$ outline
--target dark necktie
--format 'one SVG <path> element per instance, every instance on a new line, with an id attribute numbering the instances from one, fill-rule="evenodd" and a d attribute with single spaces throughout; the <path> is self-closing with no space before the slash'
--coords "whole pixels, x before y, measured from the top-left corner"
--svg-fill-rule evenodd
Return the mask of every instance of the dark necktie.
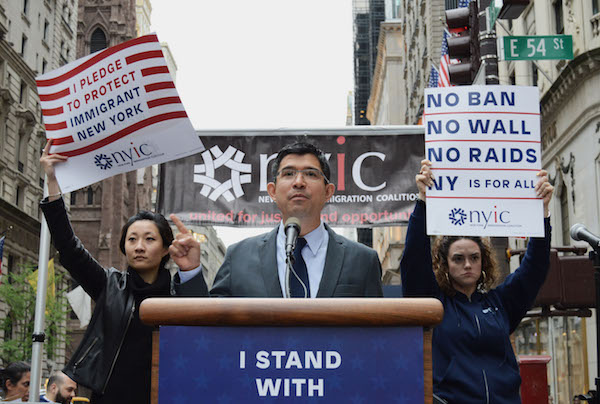
<path id="1" fill-rule="evenodd" d="M 310 289 L 308 280 L 308 276 L 306 264 L 301 254 L 302 249 L 306 246 L 306 239 L 301 237 L 297 239 L 296 247 L 293 253 L 294 259 L 293 269 L 297 275 L 290 273 L 290 293 L 291 297 L 310 297 Z M 306 293 L 302 284 L 303 283 L 306 288 Z M 302 283 L 298 280 L 298 276 L 302 282 Z"/>

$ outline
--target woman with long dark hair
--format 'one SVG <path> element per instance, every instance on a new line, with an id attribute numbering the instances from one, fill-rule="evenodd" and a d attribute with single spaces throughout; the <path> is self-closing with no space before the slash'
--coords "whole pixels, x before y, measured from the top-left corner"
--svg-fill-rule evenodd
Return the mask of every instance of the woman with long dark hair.
<path id="1" fill-rule="evenodd" d="M 146 404 L 150 402 L 152 327 L 143 324 L 139 317 L 139 305 L 145 298 L 153 296 L 167 296 L 171 294 L 171 275 L 165 266 L 169 258 L 169 248 L 174 239 L 169 223 L 161 214 L 141 210 L 129 219 L 122 229 L 119 245 L 127 260 L 127 267 L 124 272 L 113 268 L 105 269 L 91 256 L 73 232 L 56 178 L 54 166 L 68 160 L 64 155 L 48 154 L 53 141 L 49 140 L 39 160 L 46 174 L 49 196 L 40 203 L 49 227 L 53 242 L 60 255 L 60 262 L 96 303 L 92 318 L 82 341 L 63 371 L 68 376 L 78 383 L 93 389 L 93 403 L 135 403 Z M 185 246 L 186 257 L 174 257 L 174 261 L 183 269 L 192 262 L 198 265 L 200 261 L 200 251 L 189 233 L 182 241 Z"/>
<path id="2" fill-rule="evenodd" d="M 543 199 L 545 238 L 531 238 L 525 255 L 519 268 L 508 276 L 501 284 L 493 288 L 498 275 L 495 261 L 488 241 L 479 237 L 455 236 L 437 237 L 432 251 L 425 224 L 425 191 L 434 181 L 429 160 L 423 160 L 421 170 L 416 179 L 420 198 L 410 219 L 403 256 L 400 264 L 404 297 L 437 297 L 444 305 L 444 317 L 442 323 L 434 328 L 432 344 L 433 362 L 433 392 L 444 402 L 456 404 L 485 403 L 516 404 L 521 402 L 519 390 L 521 381 L 518 367 L 509 337 L 533 303 L 548 271 L 551 232 L 548 205 L 553 192 L 545 171 L 537 173 L 540 178 L 535 188 L 538 198 Z"/>
<path id="3" fill-rule="evenodd" d="M 27 402 L 29 397 L 30 375 L 30 366 L 28 363 L 21 361 L 10 363 L 5 369 L 0 370 L 0 380 L 2 389 L 4 392 L 4 398 L 0 401 L 5 402 Z"/>

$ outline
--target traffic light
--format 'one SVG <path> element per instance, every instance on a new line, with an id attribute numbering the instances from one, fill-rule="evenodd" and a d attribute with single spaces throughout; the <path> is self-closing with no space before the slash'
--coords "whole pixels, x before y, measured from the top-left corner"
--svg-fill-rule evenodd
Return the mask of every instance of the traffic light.
<path id="1" fill-rule="evenodd" d="M 477 1 L 471 1 L 467 7 L 452 9 L 446 11 L 446 21 L 449 29 L 462 29 L 457 36 L 448 37 L 448 55 L 450 59 L 459 59 L 461 63 L 450 64 L 448 68 L 450 82 L 455 85 L 467 85 L 472 84 L 479 69 L 480 63 L 479 22 Z"/>

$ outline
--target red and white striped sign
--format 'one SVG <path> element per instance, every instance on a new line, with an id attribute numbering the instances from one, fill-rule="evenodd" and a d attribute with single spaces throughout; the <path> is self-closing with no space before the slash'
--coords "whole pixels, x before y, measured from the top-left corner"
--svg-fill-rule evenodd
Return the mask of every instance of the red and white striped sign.
<path id="1" fill-rule="evenodd" d="M 36 79 L 47 139 L 54 139 L 51 153 L 58 153 L 70 157 L 67 162 L 56 167 L 57 177 L 63 192 L 72 191 L 116 174 L 172 160 L 202 151 L 204 147 L 193 129 L 168 70 L 157 36 L 153 34 L 134 39 L 77 60 Z"/>

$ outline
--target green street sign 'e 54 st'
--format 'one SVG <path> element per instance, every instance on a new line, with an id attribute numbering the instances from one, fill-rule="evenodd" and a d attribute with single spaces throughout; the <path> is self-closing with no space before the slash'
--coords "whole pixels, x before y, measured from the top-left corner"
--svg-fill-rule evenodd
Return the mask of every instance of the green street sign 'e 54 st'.
<path id="1" fill-rule="evenodd" d="M 500 57 L 504 60 L 533 60 L 552 59 L 556 60 L 561 59 L 573 60 L 573 47 L 571 35 L 554 35 L 552 36 L 505 36 L 498 39 L 500 50 Z"/>

